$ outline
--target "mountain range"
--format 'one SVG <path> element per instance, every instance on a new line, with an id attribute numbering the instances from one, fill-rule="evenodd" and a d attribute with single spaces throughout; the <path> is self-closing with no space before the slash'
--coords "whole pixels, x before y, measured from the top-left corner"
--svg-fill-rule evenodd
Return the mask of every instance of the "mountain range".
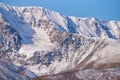
<path id="1" fill-rule="evenodd" d="M 0 3 L 0 80 L 29 80 L 33 79 L 34 80 L 120 80 L 120 25 L 120 21 L 108 21 L 100 19 L 90 18 L 83 18 L 71 16 L 66 16 L 54 11 L 41 7 L 31 6 L 33 7 L 23 7 L 11 6 Z"/>

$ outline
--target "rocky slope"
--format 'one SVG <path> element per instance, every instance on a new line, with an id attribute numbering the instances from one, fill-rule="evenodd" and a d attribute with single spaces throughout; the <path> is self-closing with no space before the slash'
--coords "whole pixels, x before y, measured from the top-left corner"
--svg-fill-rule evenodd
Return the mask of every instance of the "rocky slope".
<path id="1" fill-rule="evenodd" d="M 87 69 L 85 70 L 77 71 L 69 72 L 61 73 L 53 75 L 49 75 L 38 77 L 32 79 L 34 80 L 120 80 L 120 78 L 119 69 L 115 69 L 103 70 Z"/>
<path id="2" fill-rule="evenodd" d="M 40 7 L 14 7 L 6 5 L 2 3 L 0 3 L 0 57 L 1 61 L 6 61 L 11 63 L 17 66 L 23 66 L 25 67 L 24 74 L 25 75 L 30 78 L 37 76 L 48 75 L 50 75 L 58 73 L 63 73 L 72 72 L 70 75 L 77 74 L 79 73 L 79 69 L 80 70 L 86 69 L 91 70 L 92 68 L 94 73 L 94 69 L 107 69 L 112 68 L 112 69 L 120 67 L 120 52 L 119 47 L 120 49 L 120 22 L 118 21 L 109 21 L 101 20 L 93 18 L 82 18 L 70 16 L 65 16 L 51 10 Z M 98 71 L 98 74 L 102 74 L 104 72 Z M 84 70 L 82 73 L 87 76 L 87 74 L 84 74 Z M 78 77 L 76 79 L 83 79 Z M 78 71 L 77 73 L 73 71 Z M 115 71 L 111 71 L 109 72 L 113 72 Z M 56 80 L 58 79 L 54 79 L 52 80 Z"/>
<path id="3" fill-rule="evenodd" d="M 4 61 L 0 61 L 0 80 L 30 80 L 30 78 L 26 75 L 24 75 L 24 70 L 26 70 L 22 67 L 15 66 L 15 65 L 9 62 Z"/>

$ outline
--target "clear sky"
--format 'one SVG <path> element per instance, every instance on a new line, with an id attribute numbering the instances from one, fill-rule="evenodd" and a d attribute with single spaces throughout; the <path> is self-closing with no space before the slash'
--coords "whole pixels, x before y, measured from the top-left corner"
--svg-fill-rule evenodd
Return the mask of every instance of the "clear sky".
<path id="1" fill-rule="evenodd" d="M 101 19 L 110 20 L 116 20 L 120 21 L 120 0 L 0 0 L 0 2 L 2 2 L 6 4 L 17 6 L 40 6 L 51 9 L 55 11 L 59 12 L 65 15 L 71 16 L 86 17 L 93 17 Z"/>

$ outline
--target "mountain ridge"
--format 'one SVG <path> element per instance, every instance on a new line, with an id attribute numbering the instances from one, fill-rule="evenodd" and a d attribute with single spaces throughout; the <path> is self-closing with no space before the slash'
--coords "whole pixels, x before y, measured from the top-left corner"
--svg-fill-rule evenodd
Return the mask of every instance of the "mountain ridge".
<path id="1" fill-rule="evenodd" d="M 120 22 L 118 21 L 109 21 L 101 20 L 93 18 L 83 18 L 68 16 L 61 15 L 60 13 L 54 11 L 39 7 L 11 7 L 0 3 L 0 28 L 2 35 L 0 35 L 0 45 L 2 45 L 0 49 L 0 50 L 4 52 L 0 52 L 2 54 L 1 59 L 2 60 L 8 61 L 18 66 L 23 66 L 27 68 L 24 71 L 25 75 L 28 75 L 28 77 L 35 77 L 41 75 L 50 75 L 62 72 L 73 71 L 87 69 L 103 69 L 116 68 L 120 66 L 119 63 L 120 49 L 119 51 L 120 43 Z M 30 73 L 26 72 L 30 70 L 31 71 Z M 9 34 L 11 37 L 11 39 L 9 39 Z M 118 64 L 119 65 L 114 65 L 114 64 Z M 4 32 L 5 30 L 7 34 Z M 35 75 L 32 74 L 34 73 Z"/>

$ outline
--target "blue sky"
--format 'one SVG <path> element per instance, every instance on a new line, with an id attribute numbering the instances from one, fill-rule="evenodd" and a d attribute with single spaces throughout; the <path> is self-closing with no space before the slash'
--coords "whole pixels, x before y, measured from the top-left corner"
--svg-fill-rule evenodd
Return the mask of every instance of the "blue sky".
<path id="1" fill-rule="evenodd" d="M 2 2 L 6 4 L 17 6 L 40 6 L 51 9 L 55 11 L 59 12 L 65 15 L 71 16 L 86 17 L 93 17 L 101 19 L 110 20 L 119 20 L 120 22 L 120 0 L 0 0 L 0 2 Z"/>

